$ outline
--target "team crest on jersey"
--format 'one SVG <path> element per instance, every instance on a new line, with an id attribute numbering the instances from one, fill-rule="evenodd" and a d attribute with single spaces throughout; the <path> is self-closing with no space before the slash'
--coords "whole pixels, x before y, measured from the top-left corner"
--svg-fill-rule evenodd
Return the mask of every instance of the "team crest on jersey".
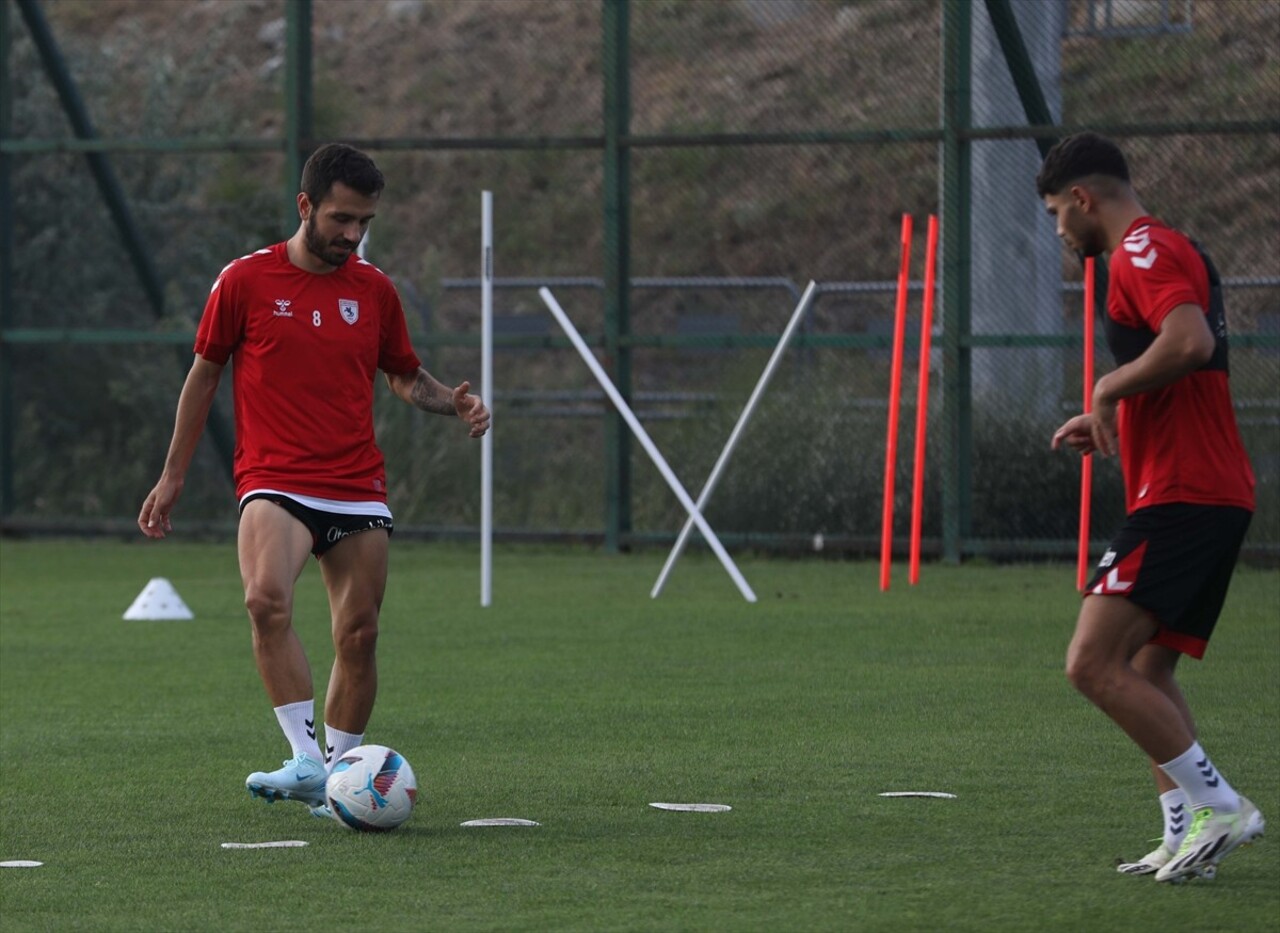
<path id="1" fill-rule="evenodd" d="M 339 299 L 338 303 L 340 313 L 344 321 L 350 325 L 354 325 L 357 321 L 359 317 L 359 308 L 358 301 L 347 299 Z"/>

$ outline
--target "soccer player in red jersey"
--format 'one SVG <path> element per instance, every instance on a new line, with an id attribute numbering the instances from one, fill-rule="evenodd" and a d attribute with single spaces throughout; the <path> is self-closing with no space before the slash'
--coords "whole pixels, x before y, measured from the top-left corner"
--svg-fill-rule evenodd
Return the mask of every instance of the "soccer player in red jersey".
<path id="1" fill-rule="evenodd" d="M 323 813 L 327 764 L 361 743 L 373 708 L 377 688 L 375 646 L 388 569 L 388 544 L 392 527 L 383 457 L 373 435 L 373 391 L 379 369 L 396 396 L 425 411 L 461 418 L 474 438 L 487 432 L 490 413 L 466 381 L 450 389 L 423 369 L 410 343 L 402 304 L 392 283 L 378 268 L 353 255 L 377 209 L 385 180 L 370 157 L 346 145 L 328 144 L 316 150 L 304 166 L 297 202 L 301 224 L 290 239 L 231 262 L 215 281 L 196 334 L 195 357 L 178 401 L 174 432 L 160 479 L 142 505 L 137 524 L 148 538 L 164 538 L 226 363 L 231 360 L 237 437 L 234 471 L 240 510 L 238 552 L 257 668 L 293 755 L 279 770 L 248 775 L 249 792 L 268 800 L 299 799 Z M 292 622 L 294 585 L 310 554 L 317 558 L 329 600 L 335 657 L 324 705 L 324 753 L 316 736 L 312 672 Z"/>
<path id="2" fill-rule="evenodd" d="M 1150 758 L 1166 822 L 1161 846 L 1138 861 L 1119 866 L 1119 871 L 1170 881 L 1212 875 L 1223 856 L 1260 836 L 1265 822 L 1256 807 L 1232 788 L 1198 743 L 1194 720 L 1174 676 L 1180 656 L 1202 657 L 1219 614 L 1254 506 L 1254 478 L 1235 421 L 1228 384 L 1227 333 L 1219 276 L 1207 256 L 1184 235 L 1148 215 L 1133 190 L 1125 158 L 1114 142 L 1088 132 L 1060 140 L 1046 155 L 1036 184 L 1065 244 L 1086 256 L 1110 255 L 1105 334 L 1118 366 L 1094 385 L 1091 412 L 1071 418 L 1052 437 L 1053 448 L 1066 445 L 1082 453 L 1119 454 L 1126 492 L 1126 521 L 1104 555 L 1084 596 L 1065 665 L 1070 682 L 1114 721 Z"/>

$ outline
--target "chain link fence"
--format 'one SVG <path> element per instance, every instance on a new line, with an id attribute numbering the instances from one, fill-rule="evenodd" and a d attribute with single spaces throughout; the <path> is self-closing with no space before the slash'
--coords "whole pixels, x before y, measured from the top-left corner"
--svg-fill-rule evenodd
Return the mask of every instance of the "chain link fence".
<path id="1" fill-rule="evenodd" d="M 819 533 L 829 548 L 873 552 L 878 539 L 899 226 L 904 211 L 916 219 L 896 515 L 899 537 L 907 535 L 924 218 L 943 211 L 944 2 L 940 0 L 649 0 L 627 4 L 629 311 L 619 352 L 629 358 L 633 407 L 693 496 L 702 486 L 807 281 L 821 291 L 710 503 L 707 517 L 726 540 L 769 548 L 807 547 Z M 46 73 L 17 0 L 7 4 L 9 125 L 0 138 L 11 181 L 12 268 L 3 317 L 11 495 L 6 528 L 125 529 L 160 469 L 197 319 L 214 276 L 227 261 L 290 234 L 283 147 L 290 10 L 285 0 L 33 2 L 48 22 L 164 287 L 160 306 L 146 294 Z M 610 484 L 607 402 L 536 296 L 546 282 L 582 331 L 600 345 L 608 315 L 605 124 L 605 4 L 592 0 L 310 2 L 311 133 L 370 148 L 389 181 L 366 255 L 397 282 L 425 365 L 445 382 L 479 378 L 479 192 L 495 192 L 495 524 L 508 537 L 604 537 Z M 1236 412 L 1260 483 L 1250 554 L 1280 554 L 1280 2 L 1260 0 L 1011 0 L 1012 9 L 1055 124 L 1109 130 L 1125 146 L 1144 205 L 1205 243 L 1226 278 Z M 970 283 L 972 422 L 964 427 L 964 554 L 1071 555 L 1079 509 L 1078 458 L 1047 450 L 1050 434 L 1080 403 L 1081 274 L 1034 194 L 1039 152 L 995 32 L 987 4 L 972 3 Z M 450 424 L 379 394 L 376 416 L 398 527 L 407 532 L 474 534 L 479 520 L 479 446 Z M 940 552 L 948 431 L 941 335 L 957 325 L 957 297 L 943 293 L 935 330 L 924 524 L 927 551 Z M 628 456 L 624 545 L 672 540 L 685 516 L 638 446 Z M 234 521 L 233 491 L 219 450 L 204 442 L 186 486 L 177 524 L 226 532 Z M 1108 462 L 1095 469 L 1094 530 L 1104 538 L 1123 515 L 1118 467 Z M 230 422 L 229 384 L 217 409 Z"/>

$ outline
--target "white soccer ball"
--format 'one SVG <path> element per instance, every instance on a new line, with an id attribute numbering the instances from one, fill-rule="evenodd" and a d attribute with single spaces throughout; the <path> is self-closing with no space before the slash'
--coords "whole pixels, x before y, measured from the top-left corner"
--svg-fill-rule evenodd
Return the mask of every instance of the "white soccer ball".
<path id="1" fill-rule="evenodd" d="M 416 800 L 417 782 L 413 771 L 405 758 L 393 749 L 379 745 L 363 745 L 346 752 L 334 764 L 326 781 L 326 799 L 333 818 L 347 827 L 361 831 L 389 831 L 404 823 L 410 816 Z"/>

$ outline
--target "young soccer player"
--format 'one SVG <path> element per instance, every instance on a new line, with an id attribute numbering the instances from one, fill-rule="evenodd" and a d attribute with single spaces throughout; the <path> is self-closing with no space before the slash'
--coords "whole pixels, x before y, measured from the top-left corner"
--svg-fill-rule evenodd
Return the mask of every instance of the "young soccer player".
<path id="1" fill-rule="evenodd" d="M 449 389 L 423 369 L 411 345 L 401 303 L 391 280 L 354 253 L 377 209 L 385 180 L 369 156 L 346 145 L 330 144 L 317 149 L 304 166 L 297 202 L 301 222 L 292 238 L 229 263 L 215 281 L 198 328 L 194 361 L 179 398 L 174 432 L 161 477 L 143 504 L 137 523 L 148 538 L 164 538 L 226 363 L 232 360 L 236 430 L 235 479 L 240 511 L 238 554 L 257 668 L 293 757 L 275 771 L 250 773 L 245 783 L 253 797 L 300 800 L 318 809 L 323 807 L 326 764 L 362 742 L 377 692 L 375 648 L 388 568 L 388 545 L 392 527 L 383 457 L 374 438 L 373 391 L 379 369 L 397 397 L 425 411 L 461 418 L 474 438 L 488 430 L 489 412 L 466 382 Z M 318 742 L 311 669 L 292 623 L 294 586 L 310 554 L 317 558 L 329 600 L 335 657 L 324 705 L 324 752 Z"/>
<path id="2" fill-rule="evenodd" d="M 1087 586 L 1066 661 L 1070 682 L 1114 721 L 1150 757 L 1166 822 L 1162 842 L 1154 851 L 1118 870 L 1171 882 L 1213 872 L 1221 858 L 1262 834 L 1265 820 L 1255 806 L 1230 785 L 1198 742 L 1194 720 L 1174 676 L 1181 655 L 1202 657 L 1217 620 L 1254 506 L 1254 477 L 1235 422 L 1228 384 L 1227 333 L 1220 282 L 1212 263 L 1194 242 L 1147 214 L 1132 188 L 1125 158 L 1113 141 L 1083 132 L 1061 141 L 1046 155 L 1036 187 L 1065 244 L 1087 256 L 1110 255 L 1105 334 L 1118 366 L 1094 385 L 1091 412 L 1070 419 L 1053 434 L 1052 446 L 1066 445 L 1082 453 L 1119 454 L 1125 487 L 1127 517 Z"/>

